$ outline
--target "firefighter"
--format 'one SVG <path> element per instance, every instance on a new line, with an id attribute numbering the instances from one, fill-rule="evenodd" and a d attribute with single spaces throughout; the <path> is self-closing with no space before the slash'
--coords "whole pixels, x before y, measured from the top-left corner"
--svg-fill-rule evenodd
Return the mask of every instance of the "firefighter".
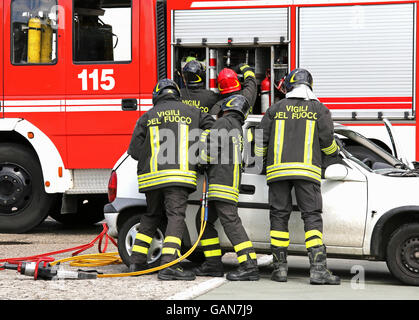
<path id="1" fill-rule="evenodd" d="M 203 132 L 200 139 L 204 146 L 201 150 L 201 159 L 203 164 L 209 164 L 208 170 L 208 178 L 209 182 L 208 195 L 209 210 L 207 224 L 201 242 L 206 260 L 202 265 L 194 269 L 195 274 L 199 276 L 211 276 L 222 277 L 224 273 L 222 261 L 222 254 L 218 234 L 214 226 L 215 221 L 219 218 L 225 232 L 234 247 L 239 264 L 238 269 L 227 273 L 226 278 L 233 281 L 258 280 L 259 274 L 255 252 L 239 217 L 237 208 L 241 176 L 242 160 L 241 155 L 243 140 L 242 126 L 250 110 L 250 106 L 246 98 L 241 95 L 233 95 L 223 100 L 218 118 L 211 129 Z M 200 223 L 198 214 L 197 219 L 197 228 L 199 229 Z"/>
<path id="2" fill-rule="evenodd" d="M 219 99 L 218 94 L 210 90 L 205 89 L 205 70 L 202 64 L 196 60 L 191 60 L 184 66 L 183 71 L 183 79 L 185 83 L 186 88 L 182 88 L 181 91 L 182 102 L 189 105 L 194 107 L 199 108 L 204 112 L 208 113 L 213 106 Z"/>
<path id="3" fill-rule="evenodd" d="M 328 270 L 326 264 L 326 248 L 323 242 L 323 235 L 321 181 L 321 165 L 322 153 L 333 157 L 339 152 L 339 148 L 334 138 L 333 124 L 329 110 L 321 103 L 317 99 L 312 91 L 313 81 L 311 74 L 306 69 L 295 69 L 285 79 L 286 98 L 271 106 L 262 119 L 258 128 L 263 130 L 261 135 L 257 135 L 255 150 L 256 156 L 263 156 L 266 161 L 266 176 L 269 187 L 271 249 L 274 261 L 274 270 L 272 274 L 272 280 L 282 282 L 287 281 L 287 250 L 289 243 L 288 221 L 292 210 L 291 190 L 294 189 L 298 206 L 304 223 L 305 241 L 310 263 L 310 284 L 340 284 L 340 279 Z"/>
<path id="4" fill-rule="evenodd" d="M 255 75 L 251 67 L 248 64 L 240 63 L 237 68 L 238 72 L 243 75 L 243 86 L 239 81 L 237 73 L 232 69 L 228 68 L 221 70 L 217 78 L 218 86 L 219 91 L 221 100 L 218 101 L 213 107 L 210 112 L 213 115 L 217 115 L 220 111 L 223 100 L 232 95 L 239 94 L 243 95 L 248 101 L 251 107 L 250 112 L 251 114 L 257 97 L 257 84 Z"/>
<path id="5" fill-rule="evenodd" d="M 145 192 L 148 211 L 141 216 L 141 221 L 132 251 L 130 272 L 147 269 L 147 254 L 155 232 L 164 214 L 167 216 L 167 226 L 162 250 L 161 265 L 165 264 L 174 260 L 180 256 L 181 241 L 185 226 L 185 213 L 189 194 L 196 189 L 196 166 L 191 164 L 188 152 L 190 143 L 189 132 L 193 129 L 199 128 L 203 130 L 210 128 L 215 121 L 211 116 L 195 108 L 191 108 L 180 101 L 180 90 L 174 80 L 164 79 L 158 82 L 153 91 L 153 107 L 137 121 L 129 147 L 128 152 L 138 163 L 138 178 L 139 192 Z M 172 266 L 159 271 L 158 278 L 162 280 L 191 280 L 196 279 L 194 273 L 182 269 L 178 263 Z"/>

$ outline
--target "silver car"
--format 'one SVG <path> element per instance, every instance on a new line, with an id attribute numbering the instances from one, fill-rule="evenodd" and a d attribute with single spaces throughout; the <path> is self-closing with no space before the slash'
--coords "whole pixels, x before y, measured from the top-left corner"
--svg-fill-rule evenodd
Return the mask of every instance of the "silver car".
<path id="1" fill-rule="evenodd" d="M 395 155 L 397 147 L 394 143 L 392 149 L 383 144 L 380 146 L 356 132 L 340 125 L 335 125 L 335 136 L 341 147 L 341 163 L 333 164 L 324 169 L 322 183 L 324 234 L 324 239 L 330 257 L 353 258 L 381 261 L 386 261 L 389 269 L 394 276 L 405 284 L 419 285 L 419 198 L 417 194 L 419 187 L 419 172 L 412 163 L 400 160 Z M 129 265 L 129 259 L 142 214 L 147 211 L 145 195 L 138 192 L 137 177 L 137 162 L 125 153 L 115 165 L 109 183 L 109 194 L 111 202 L 105 206 L 104 211 L 110 235 L 118 238 L 118 251 L 125 264 Z M 264 175 L 249 164 L 245 163 L 239 200 L 239 214 L 250 239 L 258 253 L 270 253 L 268 186 Z M 196 215 L 200 213 L 200 200 L 202 196 L 202 177 L 200 178 L 197 191 L 190 195 L 186 216 L 187 231 L 183 240 L 183 252 L 187 251 L 197 240 Z M 294 206 L 296 210 L 292 213 L 289 223 L 290 239 L 289 254 L 306 253 L 303 225 L 298 208 Z M 162 221 L 156 233 L 149 252 L 148 261 L 151 265 L 158 263 L 161 253 L 166 222 Z M 226 251 L 234 251 L 218 220 L 217 227 L 222 248 Z M 254 129 L 260 121 L 261 116 L 250 116 L 244 126 L 245 132 Z M 245 162 L 252 149 L 252 142 L 245 140 L 243 155 Z M 194 261 L 203 261 L 199 246 L 188 259 Z M 385 120 L 390 136 L 392 126 Z"/>

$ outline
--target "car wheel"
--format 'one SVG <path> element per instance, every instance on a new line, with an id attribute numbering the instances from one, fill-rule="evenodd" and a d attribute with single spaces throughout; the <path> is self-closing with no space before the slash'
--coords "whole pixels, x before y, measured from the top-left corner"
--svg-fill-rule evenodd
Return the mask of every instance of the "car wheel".
<path id="1" fill-rule="evenodd" d="M 387 265 L 391 273 L 403 283 L 411 285 L 419 285 L 419 223 L 401 225 L 391 236 L 387 248 Z"/>
<path id="2" fill-rule="evenodd" d="M 132 252 L 132 248 L 134 244 L 136 235 L 139 229 L 141 222 L 141 215 L 134 215 L 124 222 L 118 234 L 118 252 L 125 265 L 129 266 L 131 262 L 130 259 Z M 149 249 L 148 254 L 147 261 L 150 267 L 151 268 L 159 265 L 161 256 L 164 239 L 164 234 L 166 226 L 162 224 L 156 231 Z"/>
<path id="3" fill-rule="evenodd" d="M 2 143 L 0 146 L 0 232 L 7 233 L 22 233 L 30 230 L 42 222 L 46 218 L 55 196 L 45 193 L 44 182 L 40 165 L 36 158 L 36 154 L 27 146 L 9 143 Z"/>

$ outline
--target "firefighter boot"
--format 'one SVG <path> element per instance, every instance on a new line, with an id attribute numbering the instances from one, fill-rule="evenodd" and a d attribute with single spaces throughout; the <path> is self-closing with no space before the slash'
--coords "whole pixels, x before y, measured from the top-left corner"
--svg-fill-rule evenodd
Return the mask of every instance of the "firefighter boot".
<path id="1" fill-rule="evenodd" d="M 334 275 L 327 269 L 326 254 L 326 248 L 323 244 L 322 246 L 313 247 L 308 249 L 308 253 L 310 262 L 310 284 L 323 284 L 340 285 L 340 278 Z"/>
<path id="2" fill-rule="evenodd" d="M 287 264 L 287 249 L 286 247 L 284 248 L 278 248 L 272 249 L 273 259 L 274 270 L 271 276 L 271 280 L 279 282 L 287 282 L 288 265 Z"/>
<path id="3" fill-rule="evenodd" d="M 149 268 L 147 261 L 147 256 L 143 254 L 139 254 L 135 252 L 134 251 L 130 258 L 129 273 L 145 270 Z"/>
<path id="4" fill-rule="evenodd" d="M 193 269 L 193 272 L 198 276 L 224 277 L 224 270 L 221 258 L 215 258 L 211 257 L 213 258 L 207 258 L 204 263 L 200 265 L 200 266 Z"/>
<path id="5" fill-rule="evenodd" d="M 256 259 L 254 259 L 250 258 L 249 254 L 247 254 L 247 258 L 245 261 L 241 262 L 237 270 L 233 271 L 227 273 L 226 278 L 231 281 L 254 281 L 259 280 L 260 277 Z"/>
<path id="6" fill-rule="evenodd" d="M 147 264 L 148 263 L 131 263 L 129 267 L 129 271 L 130 273 L 139 271 L 146 270 L 149 268 Z"/>
<path id="7" fill-rule="evenodd" d="M 180 265 L 181 264 L 176 264 L 161 270 L 158 273 L 158 279 L 163 280 L 195 280 L 195 274 L 191 271 L 187 271 L 183 269 Z"/>

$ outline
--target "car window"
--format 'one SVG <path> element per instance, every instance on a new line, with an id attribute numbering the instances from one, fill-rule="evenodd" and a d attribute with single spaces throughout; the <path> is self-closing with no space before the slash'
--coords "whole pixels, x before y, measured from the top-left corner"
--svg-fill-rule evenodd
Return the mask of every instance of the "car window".
<path id="1" fill-rule="evenodd" d="M 94 62 L 101 63 L 105 62 L 112 63 L 129 63 L 132 58 L 131 54 L 132 46 L 132 2 L 127 0 L 122 1 L 110 0 L 105 2 L 102 0 L 92 0 L 88 1 L 82 0 L 74 0 L 73 33 L 73 61 L 77 63 L 89 63 Z"/>
<path id="2" fill-rule="evenodd" d="M 57 50 L 58 8 L 56 0 L 49 0 L 29 2 L 25 0 L 12 0 L 11 5 L 11 61 L 13 65 L 25 65 L 29 64 L 36 65 L 55 64 L 57 61 Z"/>
<path id="3" fill-rule="evenodd" d="M 345 151 L 365 165 L 369 168 L 374 170 L 381 169 L 398 167 L 400 168 L 405 165 L 388 152 L 369 139 L 354 131 L 344 128 L 335 129 L 335 133 L 338 134 L 341 145 Z"/>

